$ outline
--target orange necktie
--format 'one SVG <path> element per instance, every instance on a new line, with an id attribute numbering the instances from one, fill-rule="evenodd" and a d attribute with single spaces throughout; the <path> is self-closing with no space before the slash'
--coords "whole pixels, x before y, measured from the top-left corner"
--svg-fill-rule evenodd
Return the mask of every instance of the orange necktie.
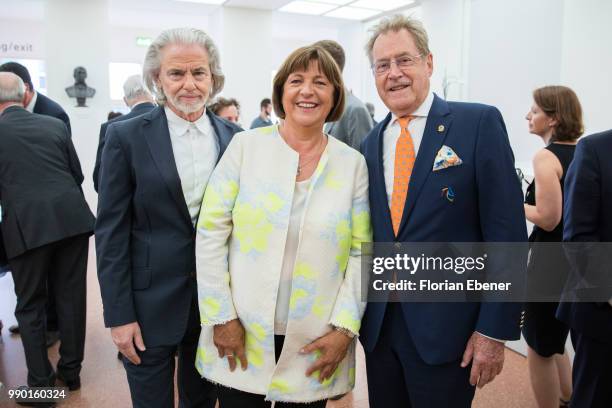
<path id="1" fill-rule="evenodd" d="M 397 119 L 401 127 L 401 132 L 396 144 L 395 157 L 393 190 L 391 200 L 391 216 L 394 233 L 397 236 L 403 213 L 407 195 L 409 182 L 416 156 L 414 147 L 413 140 L 408 129 L 408 124 L 415 117 L 410 116 Z"/>

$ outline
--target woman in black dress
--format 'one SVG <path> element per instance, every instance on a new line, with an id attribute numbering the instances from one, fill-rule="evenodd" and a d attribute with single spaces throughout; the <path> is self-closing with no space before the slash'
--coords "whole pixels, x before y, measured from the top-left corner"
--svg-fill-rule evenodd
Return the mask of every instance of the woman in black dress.
<path id="1" fill-rule="evenodd" d="M 527 189 L 525 204 L 526 218 L 535 225 L 529 239 L 533 243 L 528 266 L 528 295 L 547 302 L 526 302 L 525 307 L 525 318 L 522 332 L 528 345 L 528 362 L 532 386 L 539 408 L 566 406 L 572 391 L 570 362 L 565 347 L 569 328 L 555 318 L 560 293 L 569 270 L 561 244 L 549 244 L 562 242 L 563 228 L 563 187 L 566 171 L 573 157 L 576 144 L 583 131 L 581 106 L 575 94 L 571 89 L 561 86 L 547 86 L 533 91 L 534 102 L 526 117 L 529 124 L 529 132 L 541 137 L 546 147 L 538 151 L 533 160 L 534 180 Z"/>

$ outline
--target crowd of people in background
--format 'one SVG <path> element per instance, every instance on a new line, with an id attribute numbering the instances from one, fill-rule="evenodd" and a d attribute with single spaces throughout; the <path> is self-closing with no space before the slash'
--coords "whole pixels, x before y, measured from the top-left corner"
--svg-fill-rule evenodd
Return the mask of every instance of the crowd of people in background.
<path id="1" fill-rule="evenodd" d="M 529 132 L 541 138 L 544 146 L 533 158 L 533 178 L 524 196 L 502 114 L 492 105 L 446 101 L 432 91 L 433 58 L 425 28 L 419 21 L 396 14 L 373 26 L 366 48 L 378 94 L 389 112 L 377 123 L 373 105 L 356 98 L 342 78 L 346 55 L 339 43 L 327 39 L 296 49 L 283 61 L 274 78 L 270 97 L 263 98 L 248 131 L 241 126 L 239 100 L 220 96 L 225 80 L 216 44 L 206 32 L 194 28 L 166 29 L 148 46 L 141 75 L 130 76 L 122 87 L 129 114 L 110 115 L 101 126 L 92 183 L 98 195 L 96 219 L 86 203 L 81 186 L 84 178 L 72 141 L 69 118 L 59 105 L 35 90 L 26 68 L 14 62 L 0 65 L 0 274 L 10 269 L 15 283 L 17 325 L 9 329 L 22 337 L 28 374 L 24 387 L 52 387 L 58 380 L 71 390 L 79 390 L 85 338 L 86 273 L 89 236 L 94 235 L 105 324 L 124 364 L 133 407 L 173 407 L 176 388 L 180 407 L 271 407 L 319 407 L 350 392 L 355 385 L 356 341 L 364 347 L 370 407 L 470 407 L 476 391 L 495 379 L 503 370 L 505 342 L 525 337 L 530 381 L 539 407 L 612 407 L 612 292 L 605 286 L 598 301 L 565 302 L 559 297 L 571 269 L 580 264 L 559 246 L 539 243 L 612 242 L 612 130 L 578 140 L 584 132 L 581 105 L 574 91 L 561 85 L 536 88 L 526 119 Z M 527 302 L 402 302 L 391 293 L 386 301 L 366 303 L 362 297 L 361 252 L 365 242 L 394 243 L 396 248 L 414 242 L 531 243 L 533 248 L 525 262 L 527 298 Z M 58 367 L 50 364 L 46 348 L 60 340 Z M 569 334 L 576 353 L 572 364 L 565 346 Z M 489 280 L 503 275 L 502 267 L 488 269 Z M 526 220 L 535 225 L 528 238 Z"/>

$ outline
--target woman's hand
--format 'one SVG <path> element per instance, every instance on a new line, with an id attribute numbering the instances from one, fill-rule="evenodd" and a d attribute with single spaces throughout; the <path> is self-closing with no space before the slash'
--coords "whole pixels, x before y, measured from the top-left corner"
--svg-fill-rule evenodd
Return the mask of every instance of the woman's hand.
<path id="1" fill-rule="evenodd" d="M 230 370 L 232 373 L 236 367 L 236 358 L 240 360 L 242 371 L 246 370 L 248 365 L 246 356 L 245 343 L 245 331 L 239 319 L 235 319 L 223 324 L 215 325 L 213 331 L 213 341 L 218 350 L 219 358 L 227 357 Z"/>
<path id="2" fill-rule="evenodd" d="M 305 354 L 311 353 L 317 350 L 320 352 L 319 358 L 310 366 L 306 372 L 307 377 L 311 376 L 314 372 L 319 371 L 319 382 L 321 383 L 332 376 L 340 363 L 346 355 L 349 346 L 354 339 L 336 330 L 332 330 L 331 332 L 317 339 L 300 350 L 300 353 Z"/>

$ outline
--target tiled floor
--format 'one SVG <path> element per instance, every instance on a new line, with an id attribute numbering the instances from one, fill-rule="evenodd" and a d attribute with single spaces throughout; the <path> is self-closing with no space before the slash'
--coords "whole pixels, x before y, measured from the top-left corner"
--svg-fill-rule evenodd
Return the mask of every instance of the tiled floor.
<path id="1" fill-rule="evenodd" d="M 95 270 L 92 245 L 90 249 L 90 259 L 88 271 L 88 291 L 87 334 L 84 364 L 82 374 L 82 389 L 69 394 L 69 398 L 57 405 L 66 408 L 122 408 L 131 406 L 124 369 L 116 357 L 116 351 L 112 343 L 108 329 L 104 328 L 102 319 L 100 293 Z M 526 362 L 523 357 L 506 349 L 506 364 L 503 372 L 493 383 L 478 391 L 473 406 L 479 408 L 528 408 L 535 407 L 535 402 L 529 385 Z M 11 274 L 0 279 L 0 316 L 5 326 L 2 332 L 2 343 L 0 343 L 0 382 L 9 387 L 15 387 L 25 382 L 26 372 L 22 346 L 19 336 L 9 335 L 7 327 L 15 322 L 14 313 L 15 299 Z M 368 408 L 366 380 L 361 349 L 358 359 L 357 384 L 354 393 L 341 400 L 327 405 L 331 408 Z M 50 349 L 50 358 L 56 363 L 58 356 L 58 345 Z M 0 399 L 0 408 L 17 406 Z"/>

